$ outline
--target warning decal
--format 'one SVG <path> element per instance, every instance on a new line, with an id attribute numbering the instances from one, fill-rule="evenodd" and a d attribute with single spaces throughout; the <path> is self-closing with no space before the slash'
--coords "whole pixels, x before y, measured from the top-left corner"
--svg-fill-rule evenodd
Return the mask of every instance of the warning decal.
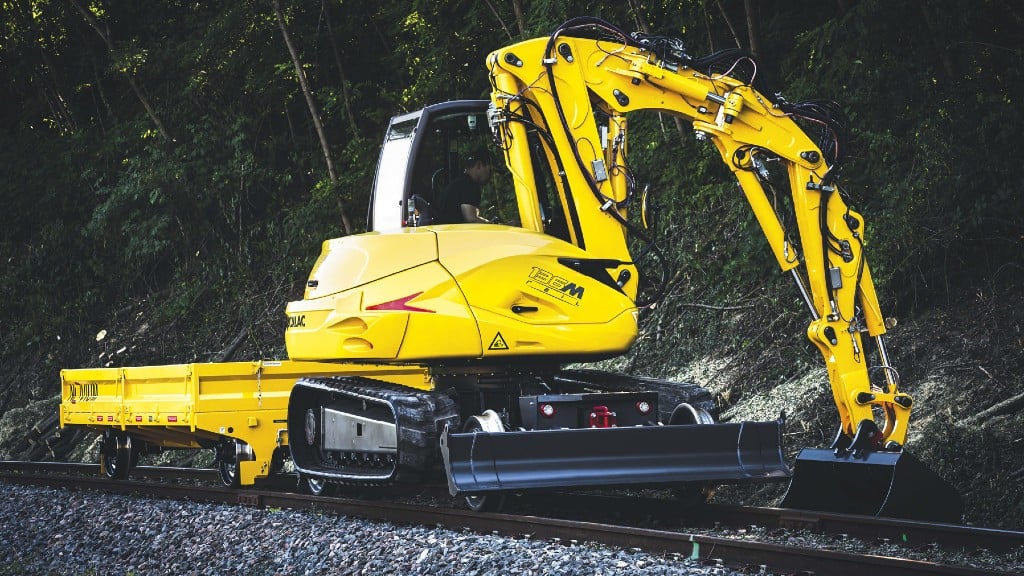
<path id="1" fill-rule="evenodd" d="M 509 347 L 503 338 L 499 331 L 492 341 L 488 349 L 491 350 L 508 350 Z"/>

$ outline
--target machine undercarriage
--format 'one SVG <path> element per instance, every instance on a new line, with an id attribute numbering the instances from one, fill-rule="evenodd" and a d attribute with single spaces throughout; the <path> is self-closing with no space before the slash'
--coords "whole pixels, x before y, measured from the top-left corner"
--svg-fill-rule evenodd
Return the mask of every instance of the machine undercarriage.
<path id="1" fill-rule="evenodd" d="M 410 391 L 362 378 L 301 379 L 295 384 L 289 407 L 292 457 L 298 472 L 312 492 L 322 494 L 334 485 L 381 485 L 394 483 L 447 481 L 452 495 L 465 495 L 472 509 L 482 509 L 487 494 L 560 487 L 651 486 L 683 487 L 760 480 L 785 480 L 790 473 L 782 459 L 781 422 L 715 424 L 707 409 L 713 404 L 707 391 L 699 386 L 590 370 L 546 370 L 532 373 L 478 368 L 435 374 L 435 391 Z M 672 392 L 675 405 L 664 411 L 652 383 Z"/>

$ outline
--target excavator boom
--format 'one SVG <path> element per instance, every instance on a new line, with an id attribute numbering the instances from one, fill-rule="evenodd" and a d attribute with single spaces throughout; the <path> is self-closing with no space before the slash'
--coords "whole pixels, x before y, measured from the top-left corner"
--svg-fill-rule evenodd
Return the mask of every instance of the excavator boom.
<path id="1" fill-rule="evenodd" d="M 649 46 L 602 23 L 584 19 L 578 24 L 568 23 L 551 37 L 532 40 L 498 50 L 487 57 L 494 84 L 495 125 L 515 179 L 521 210 L 536 194 L 530 185 L 538 168 L 532 157 L 523 153 L 529 125 L 545 131 L 549 157 L 557 157 L 565 175 L 557 184 L 572 242 L 594 253 L 626 263 L 632 261 L 625 241 L 629 230 L 623 205 L 632 192 L 626 179 L 606 175 L 624 173 L 625 116 L 637 110 L 655 110 L 680 116 L 691 122 L 699 138 L 709 140 L 734 173 L 782 271 L 793 271 L 813 316 L 807 335 L 823 354 L 845 434 L 853 438 L 861 421 L 874 421 L 873 408 L 882 408 L 887 421 L 871 442 L 876 449 L 888 442 L 904 443 L 913 400 L 897 389 L 893 370 L 887 364 L 880 367 L 888 379 L 885 392 L 872 388 L 861 334 L 879 337 L 886 332 L 864 251 L 864 219 L 847 205 L 834 179 L 834 165 L 797 124 L 801 107 L 774 103 L 742 79 L 706 73 L 682 63 L 663 60 Z M 785 168 L 796 230 L 786 230 L 766 191 L 768 161 Z M 596 27 L 605 36 L 597 39 L 570 35 Z M 580 142 L 612 142 L 605 150 Z M 599 116 L 607 119 L 607 138 Z"/>
<path id="2" fill-rule="evenodd" d="M 628 33 L 595 18 L 571 19 L 550 36 L 507 46 L 488 55 L 487 64 L 492 80 L 492 125 L 514 178 L 523 226 L 543 231 L 545 219 L 538 214 L 536 175 L 546 169 L 560 176 L 553 178 L 568 242 L 620 264 L 609 271 L 620 278 L 635 278 L 626 238 L 632 230 L 625 207 L 636 192 L 626 164 L 627 115 L 642 109 L 672 114 L 691 122 L 698 139 L 710 141 L 734 174 L 781 270 L 792 275 L 811 313 L 806 335 L 823 356 L 840 422 L 835 443 L 827 450 L 809 450 L 799 457 L 787 502 L 804 508 L 837 509 L 837 502 L 859 502 L 854 511 L 870 514 L 894 512 L 911 517 L 918 506 L 885 505 L 887 495 L 918 493 L 940 495 L 943 519 L 956 519 L 962 513 L 958 497 L 942 480 L 903 450 L 914 400 L 899 388 L 899 374 L 890 364 L 883 337 L 886 329 L 865 253 L 866 235 L 863 217 L 848 204 L 836 178 L 845 147 L 840 121 L 821 103 L 791 103 L 757 91 L 756 66 L 749 56 L 734 50 L 693 59 L 679 40 Z M 788 184 L 788 199 L 795 227 L 785 227 L 771 200 L 772 176 L 780 171 Z M 801 127 L 801 123 L 815 125 L 825 136 L 814 142 Z M 871 365 L 863 338 L 871 338 L 879 358 Z M 635 298 L 636 282 L 623 281 L 622 290 Z M 746 77 L 733 71 L 752 68 Z"/>

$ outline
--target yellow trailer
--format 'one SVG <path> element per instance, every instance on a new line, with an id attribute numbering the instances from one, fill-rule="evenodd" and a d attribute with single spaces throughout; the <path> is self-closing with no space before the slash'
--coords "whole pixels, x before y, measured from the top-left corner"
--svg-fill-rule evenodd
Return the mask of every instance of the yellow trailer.
<path id="1" fill-rule="evenodd" d="M 125 478 L 141 454 L 154 447 L 161 449 L 214 449 L 221 478 L 227 485 L 251 485 L 257 479 L 279 470 L 288 452 L 287 413 L 289 396 L 296 381 L 301 377 L 365 376 L 413 388 L 428 389 L 433 385 L 424 366 L 391 366 L 326 362 L 252 361 L 223 363 L 199 363 L 136 367 L 68 369 L 61 371 L 62 391 L 60 426 L 84 427 L 103 434 L 100 460 L 103 471 L 112 478 Z"/>

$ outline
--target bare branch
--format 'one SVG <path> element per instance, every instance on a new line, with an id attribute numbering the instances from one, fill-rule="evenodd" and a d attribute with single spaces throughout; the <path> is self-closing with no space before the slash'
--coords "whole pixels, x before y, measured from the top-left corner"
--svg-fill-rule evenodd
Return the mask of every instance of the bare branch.
<path id="1" fill-rule="evenodd" d="M 173 140 L 159 118 L 156 114 L 155 110 L 136 82 L 131 72 L 126 69 L 124 73 L 132 89 L 163 137 L 169 142 L 173 142 Z M 114 52 L 115 48 L 108 27 L 100 24 L 93 14 L 82 6 L 78 0 L 69 0 L 73 7 L 80 13 L 81 13 L 87 22 L 97 33 L 103 40 L 107 46 L 110 52 Z"/>
<path id="2" fill-rule="evenodd" d="M 697 308 L 718 311 L 727 311 L 751 309 L 755 307 L 753 304 L 747 305 L 723 306 L 719 306 L 696 303 L 682 303 L 678 305 L 687 308 Z"/>
<path id="3" fill-rule="evenodd" d="M 721 0 L 716 0 L 716 4 L 718 7 L 722 17 L 730 31 L 733 37 L 736 44 L 737 48 L 742 48 L 739 36 L 736 31 L 735 27 L 733 25 L 720 1 Z"/>
<path id="4" fill-rule="evenodd" d="M 497 20 L 501 25 L 510 41 L 513 40 L 513 36 L 497 11 L 491 0 L 485 0 L 490 10 Z"/>
<path id="5" fill-rule="evenodd" d="M 318 135 L 326 163 L 330 180 L 333 185 L 337 183 L 338 178 L 330 152 L 330 148 L 321 118 L 296 50 L 286 27 L 283 14 L 278 0 L 270 0 L 291 58 L 302 91 L 304 96 L 315 128 Z M 345 233 L 352 234 L 352 227 L 339 197 L 338 204 Z"/>
<path id="6" fill-rule="evenodd" d="M 215 355 L 213 362 L 225 362 L 231 359 L 249 332 L 249 326 L 244 326 L 232 341 L 225 348 Z"/>
<path id="7" fill-rule="evenodd" d="M 1022 393 L 1002 401 L 975 415 L 964 419 L 962 422 L 965 425 L 983 424 L 992 417 L 1017 411 L 1024 405 L 1024 393 Z"/>

